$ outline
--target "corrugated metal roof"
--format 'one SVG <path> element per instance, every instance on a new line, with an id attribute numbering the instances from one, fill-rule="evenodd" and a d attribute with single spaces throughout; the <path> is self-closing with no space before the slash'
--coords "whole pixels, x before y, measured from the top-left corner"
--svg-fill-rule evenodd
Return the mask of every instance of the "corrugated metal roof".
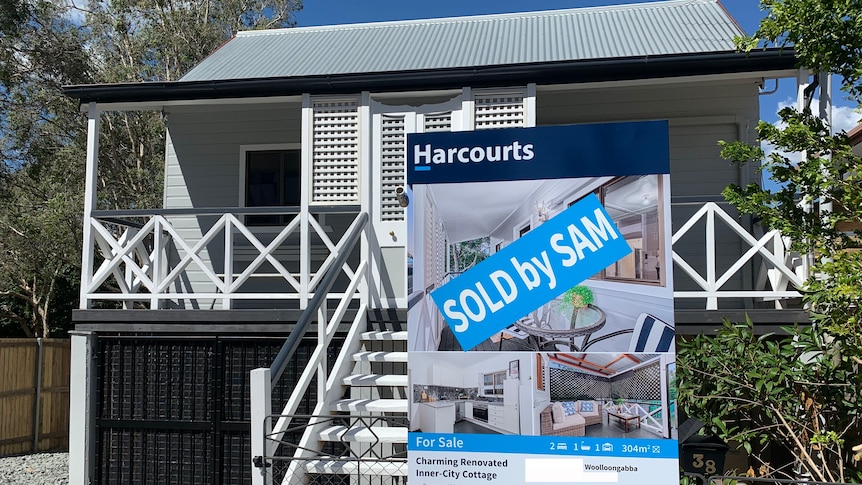
<path id="1" fill-rule="evenodd" d="M 196 81 L 370 73 L 517 64 L 731 51 L 735 49 L 733 38 L 744 33 L 717 0 L 673 0 L 637 4 L 496 15 L 241 32 L 184 76 L 180 81 Z"/>

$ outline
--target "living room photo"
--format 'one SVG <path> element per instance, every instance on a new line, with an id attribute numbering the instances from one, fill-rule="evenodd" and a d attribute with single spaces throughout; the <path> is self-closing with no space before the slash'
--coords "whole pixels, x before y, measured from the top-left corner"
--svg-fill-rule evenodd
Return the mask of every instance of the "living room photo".
<path id="1" fill-rule="evenodd" d="M 537 353 L 537 374 L 543 375 L 542 389 L 537 392 L 536 407 L 538 414 L 538 434 L 549 436 L 575 436 L 629 438 L 676 438 L 676 390 L 674 354 L 615 353 Z"/>

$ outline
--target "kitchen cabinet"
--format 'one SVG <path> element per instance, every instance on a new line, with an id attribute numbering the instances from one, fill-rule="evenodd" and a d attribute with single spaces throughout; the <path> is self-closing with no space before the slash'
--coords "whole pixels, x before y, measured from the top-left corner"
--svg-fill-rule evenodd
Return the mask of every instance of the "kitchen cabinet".
<path id="1" fill-rule="evenodd" d="M 440 401 L 432 402 L 420 403 L 419 407 L 420 419 L 420 427 L 423 432 L 434 433 L 454 433 L 455 411 L 455 406 L 454 402 L 447 402 Z"/>
<path id="2" fill-rule="evenodd" d="M 502 429 L 506 429 L 506 423 L 505 406 L 500 405 L 488 404 L 488 424 L 497 428 Z"/>
<path id="3" fill-rule="evenodd" d="M 514 434 L 520 434 L 520 421 L 519 410 L 518 406 L 508 405 L 504 407 L 504 412 L 505 424 L 504 429 Z"/>
<path id="4" fill-rule="evenodd" d="M 457 388 L 463 387 L 463 380 L 460 371 L 447 366 L 436 364 L 430 365 L 431 375 L 431 381 L 433 385 Z"/>
<path id="5" fill-rule="evenodd" d="M 471 402 L 466 402 L 465 405 L 464 418 L 474 419 L 473 418 L 473 403 Z"/>

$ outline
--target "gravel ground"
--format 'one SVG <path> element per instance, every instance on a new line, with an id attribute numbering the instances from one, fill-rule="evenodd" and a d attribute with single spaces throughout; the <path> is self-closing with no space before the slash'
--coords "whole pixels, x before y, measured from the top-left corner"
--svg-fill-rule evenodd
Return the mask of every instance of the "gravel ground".
<path id="1" fill-rule="evenodd" d="M 5 485 L 68 485 L 68 453 L 42 453 L 13 457 L 0 458 L 0 484 Z"/>

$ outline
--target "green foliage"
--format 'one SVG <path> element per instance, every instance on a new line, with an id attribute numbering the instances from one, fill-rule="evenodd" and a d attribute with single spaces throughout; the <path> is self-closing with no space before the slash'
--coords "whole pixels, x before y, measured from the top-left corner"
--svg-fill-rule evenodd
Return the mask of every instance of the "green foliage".
<path id="1" fill-rule="evenodd" d="M 740 142 L 723 143 L 722 156 L 738 163 L 762 162 L 762 166 L 780 186 L 774 193 L 753 184 L 743 188 L 732 184 L 724 190 L 724 196 L 742 212 L 756 215 L 765 227 L 778 230 L 791 239 L 793 250 L 813 255 L 811 275 L 804 288 L 804 299 L 812 311 L 812 317 L 820 327 L 846 344 L 845 352 L 862 358 L 862 323 L 858 305 L 862 300 L 862 253 L 858 250 L 862 231 L 862 181 L 858 169 L 862 160 L 853 154 L 846 134 L 831 135 L 823 122 L 809 113 L 785 109 L 779 113 L 786 127 L 782 129 L 762 121 L 758 127 L 759 140 L 771 143 L 778 149 L 765 159 L 763 150 Z M 801 160 L 793 160 L 782 152 L 804 153 Z"/>
<path id="2" fill-rule="evenodd" d="M 576 285 L 565 292 L 562 299 L 565 304 L 570 306 L 573 308 L 583 308 L 593 303 L 594 297 L 592 290 L 588 287 L 583 285 Z"/>
<path id="3" fill-rule="evenodd" d="M 714 338 L 703 337 L 684 344 L 679 355 L 685 364 L 684 400 L 691 409 L 710 417 L 710 424 L 723 437 L 737 436 L 750 450 L 766 443 L 790 449 L 800 464 L 820 480 L 860 479 L 858 468 L 849 468 L 853 449 L 862 450 L 858 419 L 860 412 L 858 367 L 862 362 L 862 328 L 859 311 L 862 298 L 862 185 L 859 170 L 861 160 L 853 154 L 845 134 L 831 135 L 825 123 L 808 112 L 781 110 L 779 125 L 762 122 L 757 127 L 759 141 L 771 143 L 777 150 L 767 156 L 761 148 L 740 143 L 722 143 L 722 156 L 739 163 L 758 163 L 780 186 L 773 193 L 754 185 L 728 187 L 723 195 L 743 213 L 753 214 L 766 228 L 777 229 L 792 240 L 793 249 L 810 258 L 809 277 L 801 290 L 814 325 L 809 330 L 795 330 L 790 338 L 754 339 L 749 330 L 727 327 Z M 763 46 L 792 46 L 802 66 L 815 72 L 840 74 L 843 88 L 858 105 L 862 98 L 862 9 L 858 1 L 794 0 L 760 0 L 760 6 L 767 14 L 752 37 L 736 39 L 741 49 L 748 51 Z M 756 410 L 750 403 L 761 403 Z M 745 363 L 756 362 L 755 369 Z"/>
<path id="4" fill-rule="evenodd" d="M 4 163 L 0 167 L 0 334 L 46 336 L 69 327 L 70 309 L 77 306 L 77 284 L 80 272 L 84 164 L 86 157 L 86 119 L 75 102 L 61 94 L 62 85 L 176 80 L 238 30 L 293 26 L 293 12 L 301 8 L 301 0 L 243 0 L 168 2 L 157 0 L 122 0 L 92 1 L 82 10 L 63 0 L 6 0 L 0 4 L 0 154 Z M 104 112 L 100 134 L 98 209 L 148 208 L 161 206 L 165 144 L 165 115 L 157 112 Z"/>
<path id="5" fill-rule="evenodd" d="M 770 448 L 774 453 L 782 450 L 796 457 L 801 466 L 819 480 L 843 482 L 848 479 L 862 477 L 848 461 L 849 451 L 843 443 L 862 440 L 858 406 L 862 403 L 862 386 L 858 385 L 859 362 L 844 357 L 831 339 L 813 328 L 786 328 L 787 335 L 755 335 L 751 321 L 742 324 L 724 323 L 715 336 L 703 335 L 678 342 L 677 371 L 680 378 L 679 402 L 689 415 L 697 417 L 706 423 L 705 429 L 726 440 L 736 441 L 757 458 Z"/>
<path id="6" fill-rule="evenodd" d="M 743 50 L 750 50 L 762 45 L 793 46 L 795 54 L 804 66 L 816 72 L 840 74 L 844 79 L 843 89 L 858 102 L 862 99 L 860 84 L 862 77 L 862 54 L 858 48 L 862 43 L 862 5 L 854 0 L 760 0 L 760 8 L 767 13 L 757 31 L 750 37 L 737 40 Z"/>
<path id="7" fill-rule="evenodd" d="M 848 446 L 862 441 L 858 418 L 860 411 L 859 365 L 862 361 L 862 328 L 859 311 L 862 300 L 862 254 L 859 250 L 862 213 L 862 185 L 859 178 L 860 159 L 853 154 L 846 134 L 830 135 L 827 125 L 807 111 L 781 110 L 782 128 L 762 121 L 757 128 L 759 141 L 771 143 L 776 149 L 767 158 L 761 147 L 722 142 L 722 156 L 738 163 L 759 163 L 779 185 L 773 192 L 755 185 L 727 187 L 723 195 L 743 213 L 753 214 L 767 229 L 776 229 L 792 241 L 792 249 L 810 257 L 809 278 L 800 289 L 814 325 L 807 330 L 795 329 L 791 338 L 754 338 L 748 326 L 727 326 L 714 340 L 705 336 L 679 346 L 686 373 L 684 400 L 694 411 L 710 418 L 712 430 L 723 438 L 737 440 L 756 455 L 767 446 L 787 449 L 805 469 L 821 480 L 844 481 L 845 476 L 859 478 L 857 469 L 847 466 L 853 460 Z M 757 362 L 755 369 L 744 363 Z"/>
<path id="8" fill-rule="evenodd" d="M 460 242 L 452 245 L 452 250 L 450 254 L 450 268 L 452 268 L 452 272 L 458 273 L 463 272 L 474 266 L 485 259 L 490 256 L 490 241 L 488 237 L 483 237 L 472 240 Z"/>

